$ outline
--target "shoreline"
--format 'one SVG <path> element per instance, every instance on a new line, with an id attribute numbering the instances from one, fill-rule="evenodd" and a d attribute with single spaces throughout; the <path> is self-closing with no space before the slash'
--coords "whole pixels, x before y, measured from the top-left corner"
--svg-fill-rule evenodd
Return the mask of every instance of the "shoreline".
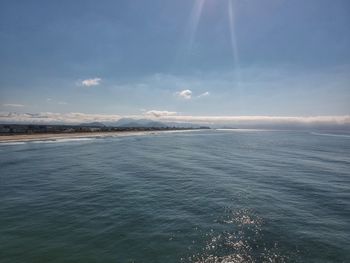
<path id="1" fill-rule="evenodd" d="M 0 135 L 0 143 L 23 142 L 46 141 L 50 141 L 64 139 L 94 138 L 115 137 L 135 136 L 138 135 L 144 135 L 166 133 L 187 132 L 192 131 L 196 131 L 193 129 L 186 130 L 181 130 L 149 131 L 124 131 L 102 132 L 92 132 L 70 133 L 60 133 L 26 134 L 4 135 Z"/>

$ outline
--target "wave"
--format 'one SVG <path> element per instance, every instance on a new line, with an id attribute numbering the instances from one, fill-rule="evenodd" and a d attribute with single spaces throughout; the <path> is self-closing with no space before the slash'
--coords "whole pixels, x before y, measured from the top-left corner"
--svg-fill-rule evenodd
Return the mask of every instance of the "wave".
<path id="1" fill-rule="evenodd" d="M 0 142 L 0 146 L 5 146 L 18 145 L 22 145 L 27 143 L 25 142 Z"/>
<path id="2" fill-rule="evenodd" d="M 87 141 L 91 141 L 97 139 L 97 137 L 86 137 L 82 138 L 74 138 L 56 139 L 41 140 L 33 141 L 29 141 L 26 143 L 36 143 L 34 144 L 43 143 L 57 143 L 72 142 Z"/>
<path id="3" fill-rule="evenodd" d="M 324 136 L 337 137 L 346 138 L 350 139 L 350 135 L 342 134 L 325 133 L 312 132 L 310 132 L 310 134 L 320 136 Z"/>
<path id="4" fill-rule="evenodd" d="M 276 131 L 276 130 L 260 129 L 247 129 L 241 128 L 237 129 L 231 128 L 219 128 L 214 130 L 219 131 L 227 131 L 242 132 L 253 132 L 268 131 Z"/>
<path id="5" fill-rule="evenodd" d="M 5 142 L 0 142 L 0 146 L 9 146 L 16 145 L 35 144 L 40 144 L 59 143 L 72 142 L 87 141 L 91 141 L 99 138 L 94 137 L 94 138 L 89 137 L 85 137 L 87 138 L 65 138 L 59 139 L 61 138 L 56 139 L 52 138 L 53 139 L 34 140 L 23 141 Z"/>

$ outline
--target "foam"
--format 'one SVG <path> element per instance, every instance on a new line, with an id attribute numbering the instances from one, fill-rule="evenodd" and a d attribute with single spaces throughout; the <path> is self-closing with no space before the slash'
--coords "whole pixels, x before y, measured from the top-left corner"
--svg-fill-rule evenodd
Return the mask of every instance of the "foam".
<path id="1" fill-rule="evenodd" d="M 0 142 L 0 146 L 5 146 L 18 145 L 22 145 L 27 143 L 23 141 L 19 141 L 21 142 Z"/>
<path id="2" fill-rule="evenodd" d="M 59 139 L 54 139 L 40 140 L 28 141 L 28 143 L 59 143 L 72 142 L 87 141 L 91 141 L 97 139 L 96 137 L 90 138 L 92 137 L 84 137 L 82 138 L 66 138 L 62 139 L 58 138 Z"/>

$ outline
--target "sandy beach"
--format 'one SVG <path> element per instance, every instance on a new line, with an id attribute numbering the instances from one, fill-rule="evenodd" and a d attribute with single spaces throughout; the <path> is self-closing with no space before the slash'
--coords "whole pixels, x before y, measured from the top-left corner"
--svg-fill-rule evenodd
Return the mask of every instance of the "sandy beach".
<path id="1" fill-rule="evenodd" d="M 67 139 L 91 138 L 115 137 L 132 136 L 138 136 L 150 134 L 171 133 L 184 132 L 195 131 L 197 130 L 190 129 L 188 130 L 177 130 L 155 131 L 129 131 L 107 132 L 92 132 L 70 133 L 61 133 L 47 134 L 49 133 L 41 134 L 30 134 L 12 135 L 8 135 L 0 136 L 0 143 L 17 142 L 43 141 L 49 141 Z"/>
<path id="2" fill-rule="evenodd" d="M 14 135 L 10 135 L 0 136 L 0 143 L 11 142 L 19 142 L 40 141 L 45 141 L 65 139 L 88 138 L 97 138 L 110 136 L 114 137 L 127 136 L 131 136 L 149 134 L 155 134 L 160 132 L 158 131 L 126 131 L 124 132 L 94 132 L 72 133 L 66 133 L 44 134 L 36 134 Z"/>

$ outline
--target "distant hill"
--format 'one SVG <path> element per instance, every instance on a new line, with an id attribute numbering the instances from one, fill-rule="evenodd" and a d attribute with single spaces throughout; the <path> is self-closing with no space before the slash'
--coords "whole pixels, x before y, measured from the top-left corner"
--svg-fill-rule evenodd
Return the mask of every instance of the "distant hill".
<path id="1" fill-rule="evenodd" d="M 150 120 L 146 119 L 137 119 L 127 118 L 123 118 L 115 122 L 108 123 L 108 126 L 119 127 L 135 127 L 133 128 L 142 127 L 155 127 L 159 128 L 163 127 L 167 127 L 168 125 L 164 123 Z"/>
<path id="2" fill-rule="evenodd" d="M 148 119 L 139 119 L 127 118 L 123 118 L 115 122 L 112 122 L 106 123 L 106 125 L 116 127 L 151 127 L 160 128 L 164 127 L 191 128 L 199 128 L 199 125 L 194 124 L 190 123 L 186 123 L 168 122 L 161 122 Z"/>
<path id="3" fill-rule="evenodd" d="M 90 123 L 83 123 L 79 124 L 79 126 L 92 127 L 102 127 L 107 126 L 103 123 L 99 122 L 92 122 Z"/>

